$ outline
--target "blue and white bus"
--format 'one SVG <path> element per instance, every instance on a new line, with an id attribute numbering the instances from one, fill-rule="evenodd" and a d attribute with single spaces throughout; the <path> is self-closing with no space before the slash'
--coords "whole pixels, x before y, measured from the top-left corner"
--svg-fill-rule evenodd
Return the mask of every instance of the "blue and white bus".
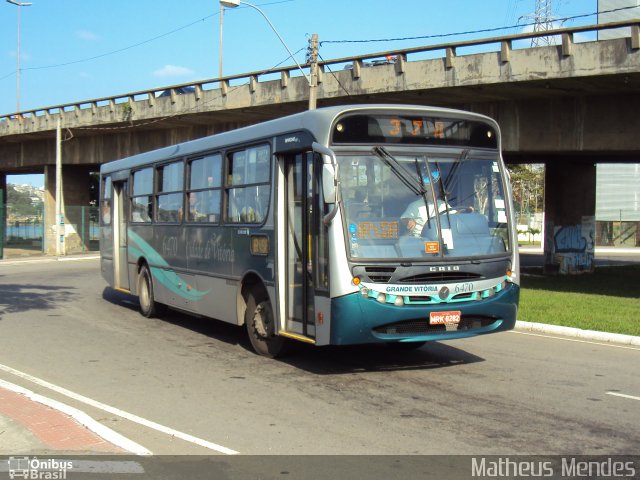
<path id="1" fill-rule="evenodd" d="M 400 105 L 352 105 L 317 109 L 110 162 L 101 167 L 101 271 L 111 287 L 138 295 L 143 316 L 159 315 L 168 307 L 245 327 L 255 351 L 270 358 L 279 355 L 291 340 L 320 345 L 378 343 L 412 349 L 428 341 L 460 338 L 513 329 L 520 291 L 517 240 L 509 181 L 500 150 L 500 133 L 497 123 L 488 117 L 456 110 Z"/>

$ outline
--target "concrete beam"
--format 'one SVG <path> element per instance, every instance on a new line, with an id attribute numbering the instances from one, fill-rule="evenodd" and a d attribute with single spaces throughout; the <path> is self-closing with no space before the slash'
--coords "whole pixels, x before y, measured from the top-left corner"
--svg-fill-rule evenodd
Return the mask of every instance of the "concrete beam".
<path id="1" fill-rule="evenodd" d="M 347 90 L 351 100 L 365 94 L 371 102 L 380 99 L 406 103 L 423 103 L 431 98 L 438 104 L 459 105 L 475 102 L 525 98 L 542 98 L 559 95 L 565 96 L 622 91 L 638 92 L 637 79 L 640 75 L 640 49 L 629 48 L 628 40 L 623 38 L 596 42 L 572 43 L 570 33 L 565 33 L 562 46 L 511 50 L 508 39 L 500 42 L 500 51 L 466 55 L 449 46 L 443 59 L 405 61 L 405 54 L 399 54 L 395 65 L 379 65 L 365 68 L 361 59 L 354 60 L 350 70 L 339 70 L 324 78 L 318 91 L 319 104 L 347 101 Z M 135 100 L 133 95 L 123 97 L 132 116 L 123 115 L 121 104 L 112 99 L 101 102 L 76 104 L 73 115 L 66 115 L 59 109 L 57 114 L 64 117 L 64 129 L 111 126 L 182 116 L 182 121 L 200 123 L 211 114 L 251 108 L 269 109 L 274 117 L 282 114 L 282 104 L 304 104 L 308 98 L 308 84 L 304 77 L 282 78 L 260 82 L 254 73 L 248 76 L 250 88 L 230 88 L 228 79 L 218 82 L 218 88 L 201 91 L 202 102 L 198 101 L 198 95 L 175 95 L 158 98 L 145 97 Z M 55 129 L 55 114 L 32 114 L 27 122 L 22 117 L 0 120 L 0 139 L 45 134 Z"/>

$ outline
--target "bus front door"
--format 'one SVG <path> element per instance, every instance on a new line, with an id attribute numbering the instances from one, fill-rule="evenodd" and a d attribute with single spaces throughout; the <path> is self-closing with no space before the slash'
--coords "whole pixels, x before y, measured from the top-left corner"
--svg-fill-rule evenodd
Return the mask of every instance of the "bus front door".
<path id="1" fill-rule="evenodd" d="M 285 329 L 287 333 L 300 335 L 312 341 L 315 337 L 315 316 L 314 297 L 315 293 L 314 256 L 315 251 L 314 230 L 314 214 L 317 210 L 314 198 L 315 188 L 313 154 L 309 153 L 289 155 L 285 160 L 285 216 L 283 220 L 286 233 L 285 272 L 286 283 L 285 300 Z"/>
<path id="2" fill-rule="evenodd" d="M 114 287 L 117 289 L 126 290 L 130 289 L 128 270 L 127 233 L 127 213 L 126 213 L 127 181 L 115 182 L 114 180 L 113 185 L 113 217 L 112 221 L 114 232 L 113 230 L 114 280 Z"/>

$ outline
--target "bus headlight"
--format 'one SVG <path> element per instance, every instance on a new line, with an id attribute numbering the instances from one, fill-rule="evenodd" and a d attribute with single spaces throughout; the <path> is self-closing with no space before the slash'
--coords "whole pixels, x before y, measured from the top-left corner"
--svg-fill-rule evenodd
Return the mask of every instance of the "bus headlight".
<path id="1" fill-rule="evenodd" d="M 360 292 L 363 296 L 367 297 L 369 294 L 370 290 L 367 288 L 366 287 L 362 287 L 360 290 Z"/>
<path id="2" fill-rule="evenodd" d="M 386 294 L 384 293 L 379 293 L 376 298 L 378 302 L 383 303 L 383 304 L 386 303 Z"/>
<path id="3" fill-rule="evenodd" d="M 402 296 L 397 296 L 394 301 L 394 305 L 399 306 L 404 306 L 404 297 Z"/>

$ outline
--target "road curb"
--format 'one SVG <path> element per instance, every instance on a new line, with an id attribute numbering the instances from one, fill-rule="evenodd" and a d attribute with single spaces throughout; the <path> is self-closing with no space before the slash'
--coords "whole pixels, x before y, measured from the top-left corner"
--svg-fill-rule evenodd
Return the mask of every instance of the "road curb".
<path id="1" fill-rule="evenodd" d="M 584 330 L 576 328 L 546 324 L 521 321 L 517 321 L 515 328 L 518 331 L 547 334 L 552 335 L 557 335 L 576 338 L 586 340 L 608 343 L 636 346 L 640 347 L 640 337 L 636 336 L 611 333 L 589 330 Z"/>

